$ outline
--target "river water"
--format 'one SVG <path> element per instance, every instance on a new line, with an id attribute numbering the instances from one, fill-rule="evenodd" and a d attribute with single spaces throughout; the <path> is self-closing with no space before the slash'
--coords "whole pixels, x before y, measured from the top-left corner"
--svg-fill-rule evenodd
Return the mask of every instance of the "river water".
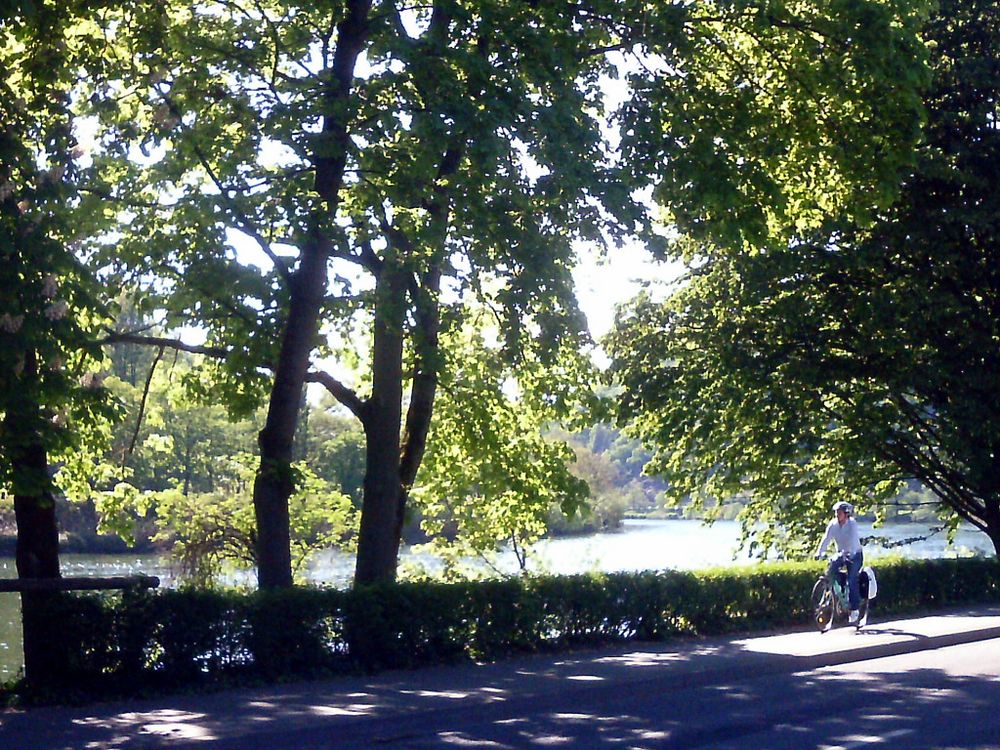
<path id="1" fill-rule="evenodd" d="M 739 531 L 736 521 L 720 521 L 711 526 L 688 520 L 626 520 L 621 532 L 544 540 L 537 545 L 528 566 L 531 571 L 565 574 L 599 571 L 608 572 L 668 569 L 692 570 L 715 566 L 754 564 L 753 558 L 735 554 Z M 178 578 L 167 557 L 155 555 L 66 555 L 61 556 L 62 574 L 67 577 L 89 575 L 110 576 L 142 573 L 159 576 L 164 586 L 176 585 Z M 959 530 L 954 546 L 948 549 L 943 532 L 924 541 L 889 550 L 910 558 L 931 558 L 975 554 L 993 555 L 993 548 L 988 538 L 976 529 Z M 18 594 L 0 593 L 0 683 L 15 676 L 21 665 L 19 603 Z M 353 571 L 353 557 L 335 550 L 316 555 L 305 576 L 312 583 L 342 587 L 349 584 Z M 903 539 L 928 534 L 928 526 L 916 524 L 895 524 L 872 532 L 870 526 L 862 523 L 862 536 L 873 533 L 893 539 Z M 227 577 L 227 583 L 253 585 L 254 577 L 251 571 L 238 571 Z M 0 557 L 0 578 L 16 578 L 14 559 Z M 427 559 L 409 550 L 403 550 L 401 564 L 430 564 Z M 512 553 L 500 556 L 499 566 L 504 572 L 516 573 L 517 565 Z M 866 548 L 866 559 L 870 561 L 885 553 L 874 545 Z"/>

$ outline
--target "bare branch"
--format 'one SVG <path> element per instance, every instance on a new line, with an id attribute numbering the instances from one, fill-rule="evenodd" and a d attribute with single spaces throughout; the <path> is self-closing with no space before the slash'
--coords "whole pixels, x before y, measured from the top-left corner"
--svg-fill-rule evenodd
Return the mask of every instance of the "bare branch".
<path id="1" fill-rule="evenodd" d="M 128 447 L 123 451 L 121 465 L 121 469 L 124 477 L 124 472 L 128 458 L 132 456 L 140 433 L 151 385 L 155 370 L 165 351 L 165 347 L 162 344 L 158 349 L 156 356 L 150 366 L 149 372 L 145 383 L 138 412 L 134 431 Z"/>
<path id="2" fill-rule="evenodd" d="M 365 421 L 365 401 L 360 398 L 354 390 L 345 385 L 328 373 L 321 371 L 311 371 L 306 374 L 305 382 L 314 382 L 323 385 L 332 396 L 363 422 Z"/>
<path id="3" fill-rule="evenodd" d="M 224 359 L 229 355 L 229 351 L 223 348 L 189 344 L 177 339 L 141 335 L 133 332 L 121 332 L 109 331 L 109 335 L 97 341 L 98 344 L 132 343 L 137 344 L 177 350 L 195 354 L 199 354 L 219 359 Z"/>

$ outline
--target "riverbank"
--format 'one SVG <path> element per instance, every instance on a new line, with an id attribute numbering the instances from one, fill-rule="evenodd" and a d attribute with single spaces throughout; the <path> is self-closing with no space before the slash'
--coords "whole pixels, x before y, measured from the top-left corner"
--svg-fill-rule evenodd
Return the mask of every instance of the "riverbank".
<path id="1" fill-rule="evenodd" d="M 632 641 L 658 641 L 806 625 L 811 615 L 807 594 L 824 565 L 813 561 L 698 571 L 650 571 L 634 573 L 531 577 L 449 583 L 417 582 L 343 590 L 309 587 L 280 591 L 187 590 L 156 592 L 147 597 L 69 597 L 52 600 L 38 619 L 38 636 L 51 644 L 58 672 L 37 677 L 34 686 L 13 686 L 21 700 L 59 701 L 219 687 L 263 680 L 267 682 L 430 666 L 443 663 L 492 661 L 528 653 L 549 652 Z M 935 607 L 997 603 L 997 560 L 969 559 L 886 561 L 879 568 L 878 612 L 890 615 Z"/>
<path id="2" fill-rule="evenodd" d="M 754 564 L 758 560 L 737 549 L 741 531 L 737 521 L 718 521 L 708 526 L 698 520 L 629 518 L 616 531 L 544 538 L 529 553 L 527 570 L 531 573 L 568 575 L 589 572 L 617 572 L 672 569 L 695 570 L 722 566 Z M 944 531 L 930 536 L 927 524 L 890 524 L 874 530 L 870 522 L 861 522 L 862 537 L 877 537 L 892 547 L 868 544 L 865 557 L 871 561 L 888 555 L 919 559 L 964 556 L 995 556 L 992 544 L 986 535 L 971 527 L 960 527 L 953 545 L 949 546 Z M 88 541 L 82 546 L 61 545 L 63 575 L 94 575 L 98 576 L 144 574 L 161 576 L 164 586 L 175 585 L 177 571 L 166 549 L 122 549 L 120 540 L 109 536 L 105 542 Z M 307 582 L 320 586 L 349 587 L 354 570 L 354 557 L 350 553 L 334 549 L 317 552 L 303 573 Z M 417 545 L 404 545 L 400 557 L 401 568 L 433 571 L 437 562 Z M 493 565 L 500 574 L 519 574 L 518 559 L 511 550 L 502 551 Z M 230 570 L 223 575 L 222 585 L 243 586 L 254 584 L 253 570 Z M 6 558 L 13 576 L 13 546 L 6 555 L 0 550 L 0 561 Z M 899 547 L 905 540 L 918 540 Z"/>

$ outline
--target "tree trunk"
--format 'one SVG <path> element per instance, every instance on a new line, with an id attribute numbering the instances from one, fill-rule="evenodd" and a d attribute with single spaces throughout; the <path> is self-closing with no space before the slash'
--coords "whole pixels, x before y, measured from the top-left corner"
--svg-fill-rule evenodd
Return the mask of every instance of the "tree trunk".
<path id="1" fill-rule="evenodd" d="M 1000 558 L 1000 501 L 994 498 L 984 501 L 986 527 L 985 531 L 988 536 L 994 545 L 996 558 Z"/>
<path id="2" fill-rule="evenodd" d="M 60 578 L 57 524 L 46 449 L 42 443 L 37 427 L 41 419 L 41 408 L 35 403 L 23 403 L 16 413 L 6 414 L 5 433 L 22 436 L 18 443 L 9 447 L 14 489 L 14 506 L 17 532 L 16 547 L 16 567 L 19 578 Z M 52 681 L 59 673 L 61 664 L 60 651 L 50 640 L 51 624 L 47 620 L 48 605 L 57 594 L 41 592 L 25 592 L 21 594 L 24 662 L 26 679 L 33 684 L 42 684 Z M 34 353 L 26 355 L 25 377 L 33 375 L 36 369 Z"/>
<path id="3" fill-rule="evenodd" d="M 294 489 L 291 467 L 294 434 L 310 356 L 318 334 L 320 310 L 327 287 L 327 265 L 332 247 L 320 228 L 336 214 L 349 146 L 348 125 L 352 109 L 345 105 L 351 92 L 357 58 L 366 43 L 371 0 L 349 0 L 344 18 L 337 26 L 337 43 L 332 66 L 332 76 L 322 98 L 326 109 L 316 148 L 314 189 L 324 202 L 313 217 L 314 233 L 302 250 L 300 265 L 289 281 L 289 313 L 284 332 L 264 429 L 259 433 L 260 463 L 254 486 L 254 503 L 257 532 L 258 587 L 265 589 L 291 587 L 292 581 L 288 501 Z"/>
<path id="4" fill-rule="evenodd" d="M 14 501 L 17 529 L 16 566 L 19 578 L 59 578 L 58 537 L 54 499 L 50 491 L 35 495 L 15 495 Z M 62 663 L 61 652 L 50 640 L 54 625 L 50 621 L 51 603 L 58 594 L 50 592 L 21 592 L 22 630 L 25 678 L 32 685 L 48 684 L 58 677 Z"/>
<path id="5" fill-rule="evenodd" d="M 355 577 L 355 586 L 395 581 L 405 498 L 405 491 L 400 479 L 400 434 L 402 411 L 402 367 L 406 277 L 397 260 L 389 258 L 377 281 L 373 352 L 373 377 L 371 398 L 366 402 L 363 422 L 366 436 L 366 468 Z"/>
<path id="6" fill-rule="evenodd" d="M 270 399 L 266 423 L 258 438 L 260 449 L 260 463 L 255 480 L 253 497 L 257 530 L 257 562 L 259 587 L 263 589 L 290 587 L 292 582 L 288 501 L 294 489 L 291 467 L 293 443 L 306 374 L 318 330 L 319 311 L 326 288 L 326 270 L 328 253 L 322 246 L 314 245 L 303 250 L 302 266 L 292 279 L 290 308 Z"/>
<path id="7" fill-rule="evenodd" d="M 449 207 L 447 190 L 436 184 L 433 199 L 425 204 L 433 218 L 436 231 L 431 235 L 439 237 L 438 257 L 423 274 L 412 300 L 416 325 L 412 338 L 415 366 L 402 443 L 399 437 L 401 415 L 403 338 L 405 313 L 406 276 L 390 270 L 397 261 L 389 257 L 377 286 L 376 319 L 373 365 L 373 397 L 366 407 L 365 419 L 367 462 L 355 584 L 395 581 L 408 493 L 424 456 L 436 392 L 438 372 L 440 313 L 441 258 L 444 254 Z M 454 174 L 460 161 L 461 149 L 455 145 L 445 152 L 438 173 L 439 178 Z M 414 250 L 409 239 L 398 229 L 386 227 L 391 245 L 412 258 Z"/>
<path id="8" fill-rule="evenodd" d="M 17 527 L 16 566 L 19 578 L 58 578 L 60 574 L 58 551 L 58 531 L 55 513 L 55 501 L 51 492 L 46 491 L 38 494 L 15 494 L 14 499 L 15 516 Z M 41 462 L 45 461 L 44 449 L 37 447 Z"/>

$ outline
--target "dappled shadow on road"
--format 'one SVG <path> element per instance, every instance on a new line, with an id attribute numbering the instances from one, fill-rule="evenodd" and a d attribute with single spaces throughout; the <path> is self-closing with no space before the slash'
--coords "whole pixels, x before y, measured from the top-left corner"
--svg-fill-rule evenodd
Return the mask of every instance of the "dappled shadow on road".
<path id="1" fill-rule="evenodd" d="M 926 639 L 901 623 L 858 633 L 846 629 L 829 634 L 801 633 L 781 637 L 665 644 L 516 660 L 485 666 L 445 667 L 361 678 L 171 698 L 119 707 L 97 706 L 81 709 L 41 709 L 25 714 L 0 714 L 0 746 L 7 750 L 26 748 L 241 748 L 501 748 L 560 747 L 583 748 L 858 748 L 884 741 L 889 747 L 1000 748 L 991 738 L 1000 735 L 1000 676 L 1000 664 L 956 663 L 954 649 L 933 649 L 914 654 L 811 669 L 823 654 L 885 638 Z"/>
<path id="2" fill-rule="evenodd" d="M 942 666 L 900 671 L 881 660 L 868 669 L 826 668 L 812 672 L 763 675 L 748 674 L 686 689 L 663 678 L 636 684 L 603 686 L 535 704 L 521 715 L 511 718 L 484 713 L 472 724 L 424 726 L 420 737 L 398 747 L 485 747 L 509 749 L 558 746 L 577 748 L 773 748 L 782 750 L 856 748 L 885 743 L 887 747 L 916 748 L 1000 748 L 1000 725 L 991 715 L 1000 703 L 1000 685 L 994 675 L 961 676 Z"/>

